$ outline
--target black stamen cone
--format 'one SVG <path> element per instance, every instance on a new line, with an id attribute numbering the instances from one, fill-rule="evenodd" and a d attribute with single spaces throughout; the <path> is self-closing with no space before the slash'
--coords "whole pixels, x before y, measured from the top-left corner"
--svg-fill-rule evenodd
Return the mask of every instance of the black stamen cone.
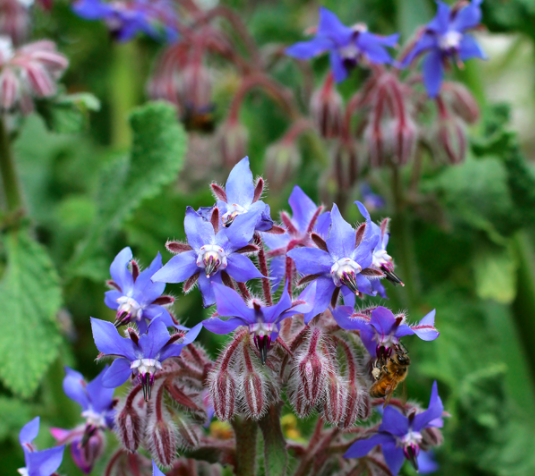
<path id="1" fill-rule="evenodd" d="M 128 312 L 124 311 L 121 315 L 117 316 L 115 321 L 114 324 L 115 327 L 118 328 L 127 323 L 129 319 L 127 319 L 128 313 Z"/>
<path id="2" fill-rule="evenodd" d="M 262 364 L 265 365 L 266 361 L 267 361 L 268 351 L 270 347 L 270 337 L 266 335 L 260 337 L 256 335 L 254 340 L 256 346 L 259 351 Z"/>
<path id="3" fill-rule="evenodd" d="M 150 375 L 149 373 L 145 373 L 145 374 L 141 379 L 142 390 L 143 390 L 144 399 L 147 403 L 150 400 L 152 387 L 150 383 Z"/>
<path id="4" fill-rule="evenodd" d="M 347 286 L 351 291 L 355 293 L 359 293 L 359 292 L 356 280 L 354 273 L 344 273 L 342 279 L 341 277 L 341 282 Z"/>
<path id="5" fill-rule="evenodd" d="M 215 260 L 213 256 L 212 257 L 211 255 L 205 263 L 205 272 L 206 276 L 211 276 L 215 269 L 217 268 L 218 262 L 219 261 Z"/>
<path id="6" fill-rule="evenodd" d="M 386 276 L 386 279 L 391 282 L 395 285 L 399 284 L 403 286 L 404 286 L 404 284 L 398 276 L 392 271 L 385 267 L 382 268 L 382 269 Z"/>
<path id="7" fill-rule="evenodd" d="M 417 455 L 414 447 L 411 445 L 406 448 L 405 454 L 407 458 L 411 464 L 418 473 L 419 469 L 417 458 Z"/>
<path id="8" fill-rule="evenodd" d="M 92 436 L 94 435 L 97 430 L 97 427 L 93 425 L 87 425 L 84 432 L 80 445 L 82 447 L 84 447 Z"/>

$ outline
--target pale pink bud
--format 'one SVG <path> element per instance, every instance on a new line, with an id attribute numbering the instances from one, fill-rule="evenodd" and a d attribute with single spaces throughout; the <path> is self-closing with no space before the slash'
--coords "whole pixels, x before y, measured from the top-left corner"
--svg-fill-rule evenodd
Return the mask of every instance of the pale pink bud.
<path id="1" fill-rule="evenodd" d="M 334 138 L 339 136 L 342 130 L 343 112 L 343 101 L 341 96 L 336 89 L 334 83 L 332 75 L 329 75 L 326 80 L 323 86 L 313 93 L 310 104 L 310 109 L 312 118 L 316 126 L 324 138 Z"/>
<path id="2" fill-rule="evenodd" d="M 200 439 L 198 434 L 197 427 L 188 419 L 182 416 L 175 417 L 177 427 L 180 445 L 189 448 L 195 448 L 199 446 Z"/>
<path id="3" fill-rule="evenodd" d="M 252 372 L 247 372 L 243 379 L 241 391 L 246 412 L 251 418 L 256 419 L 261 417 L 265 410 L 266 404 L 266 398 L 264 385 L 260 376 L 256 373 Z"/>
<path id="4" fill-rule="evenodd" d="M 153 459 L 160 465 L 168 467 L 176 460 L 177 454 L 178 439 L 177 430 L 173 421 L 168 413 L 162 410 L 161 418 L 153 417 L 148 425 L 146 439 Z"/>
<path id="5" fill-rule="evenodd" d="M 416 148 L 417 131 L 415 126 L 411 119 L 405 118 L 399 120 L 397 119 L 390 122 L 385 132 L 385 153 L 394 165 L 405 165 L 412 157 Z"/>
<path id="6" fill-rule="evenodd" d="M 25 72 L 28 82 L 36 96 L 41 97 L 45 97 L 53 95 L 56 90 L 56 86 L 49 74 L 43 66 L 35 62 L 29 62 L 25 68 Z"/>
<path id="7" fill-rule="evenodd" d="M 54 51 L 37 51 L 31 55 L 33 60 L 39 62 L 51 72 L 62 72 L 67 68 L 69 63 L 66 57 L 56 52 L 54 47 Z"/>
<path id="8" fill-rule="evenodd" d="M 129 396 L 124 404 L 122 402 L 122 409 L 120 405 L 117 409 L 115 420 L 116 433 L 120 442 L 127 451 L 134 453 L 138 448 L 143 438 L 145 428 L 144 413 L 144 405 L 141 407 L 133 401 L 134 399 Z"/>
<path id="9" fill-rule="evenodd" d="M 30 27 L 30 10 L 18 0 L 3 0 L 0 3 L 0 35 L 6 35 L 12 39 L 13 43 L 18 44 L 22 43 L 27 38 Z"/>
<path id="10" fill-rule="evenodd" d="M 231 119 L 222 124 L 219 133 L 219 137 L 223 166 L 230 168 L 240 161 L 241 159 L 247 155 L 248 132 L 245 126 L 236 120 Z"/>
<path id="11" fill-rule="evenodd" d="M 343 417 L 338 425 L 342 428 L 347 428 L 351 427 L 355 423 L 359 416 L 361 400 L 361 394 L 358 389 L 355 385 L 349 385 L 346 393 L 346 397 L 344 402 Z"/>
<path id="12" fill-rule="evenodd" d="M 234 379 L 228 371 L 220 371 L 213 374 L 210 383 L 210 390 L 214 404 L 214 409 L 216 414 L 219 419 L 224 421 L 229 419 L 234 415 L 236 398 L 236 384 Z"/>
<path id="13" fill-rule="evenodd" d="M 477 122 L 480 116 L 480 110 L 477 102 L 468 88 L 461 83 L 455 82 L 448 82 L 443 85 L 444 94 L 452 108 L 453 111 L 466 122 L 470 124 Z"/>
<path id="14" fill-rule="evenodd" d="M 315 405 L 318 399 L 323 393 L 327 367 L 324 356 L 320 353 L 319 346 L 321 339 L 321 330 L 318 328 L 313 328 L 311 333 L 307 351 L 298 359 L 297 368 L 297 377 L 298 381 L 297 386 L 298 393 L 302 395 L 311 405 Z"/>
<path id="15" fill-rule="evenodd" d="M 324 411 L 323 412 L 326 421 L 332 424 L 337 424 L 343 418 L 344 404 L 346 397 L 346 389 L 340 377 L 333 373 L 331 373 L 326 380 L 325 391 Z"/>
<path id="16" fill-rule="evenodd" d="M 11 109 L 14 105 L 17 99 L 18 94 L 19 90 L 19 82 L 13 71 L 11 69 L 5 68 L 0 77 L 0 104 L 3 110 L 7 110 Z"/>
<path id="17" fill-rule="evenodd" d="M 452 115 L 440 120 L 431 138 L 431 146 L 435 156 L 440 160 L 455 165 L 464 162 L 466 156 L 468 144 L 466 129 L 464 122 Z"/>

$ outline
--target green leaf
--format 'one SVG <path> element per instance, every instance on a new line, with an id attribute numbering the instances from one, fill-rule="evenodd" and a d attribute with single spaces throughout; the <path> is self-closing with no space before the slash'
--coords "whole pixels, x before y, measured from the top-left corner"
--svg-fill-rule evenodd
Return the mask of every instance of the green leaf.
<path id="1" fill-rule="evenodd" d="M 510 246 L 502 248 L 493 247 L 489 249 L 484 247 L 479 249 L 474 258 L 474 264 L 476 291 L 478 296 L 482 299 L 490 299 L 503 304 L 508 304 L 512 303 L 516 295 L 517 262 L 516 257 Z"/>
<path id="2" fill-rule="evenodd" d="M 36 389 L 52 361 L 57 357 L 60 340 L 56 316 L 62 301 L 58 276 L 46 252 L 38 243 L 31 239 L 27 231 L 21 229 L 5 235 L 3 241 L 7 257 L 7 267 L 0 285 L 0 301 L 2 305 L 0 316 L 0 354 L 2 358 L 0 369 L 0 378 L 11 391 L 23 397 L 29 397 Z"/>
<path id="3" fill-rule="evenodd" d="M 165 103 L 155 102 L 137 109 L 131 116 L 131 123 L 134 137 L 132 151 L 130 157 L 122 157 L 109 164 L 102 173 L 99 186 L 96 219 L 91 233 L 76 253 L 69 269 L 71 275 L 85 275 L 84 271 L 87 267 L 87 262 L 92 260 L 98 247 L 102 245 L 102 238 L 119 229 L 123 223 L 139 206 L 143 200 L 153 197 L 160 193 L 164 186 L 175 180 L 182 166 L 186 149 L 187 137 L 181 125 L 177 122 L 175 109 Z M 92 271 L 88 277 L 95 277 Z"/>
<path id="4" fill-rule="evenodd" d="M 9 398 L 4 396 L 0 396 L 0 420 L 2 423 L 0 426 L 0 441 L 4 440 L 10 437 L 14 437 L 19 433 L 21 428 L 32 418 L 32 411 L 29 405 L 17 399 Z"/>

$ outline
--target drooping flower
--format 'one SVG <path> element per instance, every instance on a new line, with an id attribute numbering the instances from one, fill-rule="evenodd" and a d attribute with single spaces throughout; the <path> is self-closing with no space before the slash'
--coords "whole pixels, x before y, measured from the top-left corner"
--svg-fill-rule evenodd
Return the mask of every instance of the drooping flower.
<path id="1" fill-rule="evenodd" d="M 293 302 L 285 288 L 278 303 L 271 306 L 266 306 L 258 300 L 254 299 L 247 305 L 239 294 L 232 289 L 222 285 L 213 284 L 217 307 L 217 317 L 211 317 L 202 322 L 204 327 L 215 334 L 228 334 L 240 326 L 247 326 L 249 330 L 254 336 L 254 342 L 261 355 L 262 362 L 265 363 L 271 342 L 277 339 L 280 328 L 280 324 L 283 320 L 296 314 L 308 312 L 312 309 L 314 286 L 309 287 L 299 296 L 298 300 Z M 230 317 L 223 321 L 220 317 Z"/>
<path id="2" fill-rule="evenodd" d="M 73 5 L 73 11 L 82 18 L 89 20 L 104 20 L 113 36 L 119 41 L 123 42 L 130 40 L 140 33 L 144 33 L 158 41 L 174 42 L 178 37 L 178 18 L 171 2 L 167 0 L 119 0 L 111 2 L 104 2 L 100 0 L 80 0 Z"/>
<path id="3" fill-rule="evenodd" d="M 376 434 L 367 439 L 359 440 L 352 444 L 343 457 L 350 458 L 359 458 L 367 455 L 376 445 L 381 445 L 385 461 L 393 475 L 397 475 L 405 459 L 409 460 L 418 471 L 418 456 L 420 452 L 420 444 L 422 440 L 422 431 L 429 427 L 442 426 L 443 404 L 438 394 L 437 383 L 434 381 L 428 410 L 419 413 L 413 412 L 406 416 L 391 406 L 385 408 L 382 422 Z"/>
<path id="4" fill-rule="evenodd" d="M 62 461 L 65 447 L 64 445 L 44 450 L 38 451 L 32 442 L 38 436 L 40 422 L 40 418 L 36 417 L 22 428 L 19 436 L 19 440 L 24 452 L 25 458 L 25 467 L 17 471 L 23 476 L 51 476 L 59 467 Z"/>
<path id="5" fill-rule="evenodd" d="M 284 234 L 279 235 L 268 233 L 263 233 L 263 238 L 264 242 L 270 250 L 268 256 L 273 258 L 270 265 L 271 275 L 273 279 L 272 283 L 275 290 L 277 289 L 286 272 L 285 265 L 287 251 L 300 247 L 311 247 L 315 245 L 310 235 L 314 232 L 324 238 L 327 236 L 330 224 L 330 212 L 322 213 L 323 207 L 315 204 L 303 191 L 300 187 L 296 185 L 293 190 L 289 199 L 289 203 L 293 213 L 291 218 L 286 212 L 281 212 L 281 218 L 286 231 Z"/>
<path id="6" fill-rule="evenodd" d="M 189 245 L 177 244 L 176 249 L 169 243 L 168 248 L 172 251 L 179 252 L 167 264 L 152 277 L 153 281 L 157 282 L 178 283 L 186 281 L 185 289 L 188 290 L 197 280 L 202 294 L 205 307 L 212 305 L 215 301 L 212 283 L 221 283 L 223 271 L 238 282 L 245 282 L 251 279 L 263 277 L 249 258 L 240 253 L 253 251 L 258 248 L 248 245 L 252 238 L 259 211 L 236 216 L 231 227 L 219 229 L 219 209 L 214 209 L 214 223 L 207 221 L 190 207 L 187 207 L 184 225 Z"/>
<path id="7" fill-rule="evenodd" d="M 22 113 L 27 114 L 33 111 L 34 107 L 32 97 L 40 98 L 53 96 L 56 92 L 57 88 L 56 82 L 67 67 L 69 62 L 66 57 L 57 52 L 55 43 L 43 40 L 28 44 L 17 49 L 13 48 L 12 40 L 5 36 L 0 36 L 0 110 L 9 111 L 17 107 Z"/>
<path id="8" fill-rule="evenodd" d="M 252 173 L 250 169 L 249 158 L 246 156 L 235 165 L 231 171 L 228 178 L 224 189 L 214 184 L 212 186 L 213 192 L 218 200 L 216 205 L 222 214 L 221 218 L 225 227 L 230 227 L 237 216 L 252 213 L 257 217 L 255 228 L 256 231 L 270 231 L 273 227 L 273 220 L 271 219 L 269 206 L 260 200 L 263 189 L 263 182 L 261 178 L 255 185 Z"/>
<path id="9" fill-rule="evenodd" d="M 146 332 L 147 322 L 158 316 L 160 317 L 167 327 L 173 327 L 175 324 L 168 310 L 161 304 L 170 304 L 175 300 L 170 296 L 162 295 L 165 289 L 165 283 L 151 281 L 151 279 L 156 272 L 162 268 L 162 259 L 159 253 L 148 268 L 140 272 L 139 268 L 133 257 L 131 249 L 127 246 L 116 256 L 110 267 L 110 272 L 112 280 L 107 282 L 113 289 L 105 293 L 105 303 L 110 309 L 117 309 L 115 325 L 118 327 L 135 321 L 141 333 Z"/>
<path id="10" fill-rule="evenodd" d="M 384 273 L 385 278 L 395 284 L 399 284 L 404 285 L 400 278 L 394 272 L 394 267 L 393 258 L 387 253 L 386 248 L 388 244 L 390 235 L 388 228 L 389 223 L 389 219 L 384 219 L 380 226 L 373 222 L 369 213 L 365 206 L 360 202 L 355 202 L 361 213 L 366 218 L 367 227 L 366 232 L 370 238 L 374 237 L 378 237 L 378 242 L 372 252 L 373 259 L 371 267 Z M 372 285 L 373 289 L 380 294 L 383 298 L 387 298 L 385 289 L 380 280 L 373 280 Z"/>
<path id="11" fill-rule="evenodd" d="M 444 65 L 449 59 L 460 63 L 473 58 L 486 59 L 486 55 L 472 36 L 465 32 L 478 26 L 481 20 L 481 11 L 480 6 L 483 0 L 473 0 L 467 5 L 459 9 L 452 8 L 444 2 L 437 0 L 438 11 L 435 17 L 422 31 L 421 35 L 403 61 L 402 65 L 407 66 L 417 57 L 423 54 L 427 55 L 423 65 L 424 84 L 430 97 L 436 97 L 440 91 L 444 70 Z"/>
<path id="12" fill-rule="evenodd" d="M 129 328 L 129 338 L 120 336 L 114 325 L 107 321 L 91 318 L 92 331 L 96 347 L 103 354 L 98 358 L 106 356 L 118 357 L 104 374 L 102 380 L 102 385 L 106 387 L 115 388 L 126 382 L 131 375 L 136 376 L 143 389 L 144 395 L 146 400 L 150 399 L 151 390 L 156 372 L 162 369 L 162 363 L 167 359 L 174 357 L 179 357 L 183 347 L 193 342 L 202 328 L 202 324 L 195 325 L 186 335 L 182 332 L 171 335 L 161 318 L 157 317 L 150 322 L 146 334 L 139 335 Z"/>
<path id="13" fill-rule="evenodd" d="M 333 316 L 340 327 L 347 330 L 360 330 L 360 336 L 364 345 L 372 357 L 389 356 L 394 346 L 399 345 L 399 338 L 409 335 L 416 335 L 424 341 L 432 341 L 438 337 L 439 333 L 434 326 L 435 310 L 429 312 L 417 325 L 408 325 L 405 315 L 395 315 L 387 308 L 379 306 L 372 310 L 370 314 L 357 312 L 351 306 L 339 306 L 332 310 Z"/>
<path id="14" fill-rule="evenodd" d="M 287 55 L 300 59 L 305 60 L 328 51 L 330 55 L 331 68 L 336 82 L 341 82 L 347 77 L 351 69 L 364 60 L 374 64 L 388 64 L 393 61 L 385 47 L 394 47 L 398 42 L 399 34 L 384 37 L 370 33 L 365 25 L 361 24 L 349 27 L 341 23 L 337 16 L 328 9 L 321 7 L 319 23 L 315 38 L 310 41 L 298 43 L 286 49 Z"/>
<path id="15" fill-rule="evenodd" d="M 290 251 L 286 254 L 294 260 L 297 269 L 301 274 L 305 275 L 301 282 L 316 281 L 315 305 L 313 310 L 305 316 L 306 323 L 316 315 L 326 310 L 331 304 L 334 308 L 341 290 L 346 305 L 354 306 L 356 294 L 360 296 L 362 294 L 375 295 L 369 278 L 377 278 L 383 274 L 370 268 L 373 260 L 372 251 L 376 247 L 379 237 L 367 235 L 364 230 L 365 225 L 361 225 L 357 231 L 343 219 L 336 205 L 333 205 L 331 213 L 331 225 L 327 239 L 323 242 L 316 238 L 315 244 L 322 248 L 298 248 Z"/>

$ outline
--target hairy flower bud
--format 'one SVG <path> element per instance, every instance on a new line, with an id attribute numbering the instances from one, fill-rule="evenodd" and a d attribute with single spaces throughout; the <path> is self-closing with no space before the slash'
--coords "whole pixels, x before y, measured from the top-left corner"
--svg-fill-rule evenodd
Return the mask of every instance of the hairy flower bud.
<path id="1" fill-rule="evenodd" d="M 0 106 L 3 110 L 7 110 L 11 109 L 14 105 L 17 99 L 19 92 L 20 85 L 14 72 L 10 69 L 5 69 L 0 75 Z"/>
<path id="2" fill-rule="evenodd" d="M 254 419 L 258 419 L 262 416 L 266 408 L 266 402 L 265 387 L 260 375 L 255 372 L 249 372 L 245 374 L 241 383 L 241 387 L 240 392 L 245 412 L 249 416 Z"/>
<path id="3" fill-rule="evenodd" d="M 354 185 L 358 178 L 359 164 L 358 155 L 356 145 L 352 140 L 341 140 L 334 152 L 334 156 L 333 160 L 334 166 L 334 175 L 336 179 L 337 185 L 342 191 L 347 191 Z"/>
<path id="4" fill-rule="evenodd" d="M 468 144 L 466 129 L 464 122 L 452 115 L 440 120 L 436 128 L 433 132 L 431 138 L 431 147 L 435 156 L 441 161 L 454 165 L 464 162 L 466 156 Z"/>
<path id="5" fill-rule="evenodd" d="M 230 119 L 221 125 L 219 132 L 220 149 L 222 158 L 222 163 L 224 167 L 231 168 L 240 161 L 243 157 L 247 155 L 248 133 L 247 128 L 237 120 Z"/>
<path id="6" fill-rule="evenodd" d="M 322 87 L 315 91 L 312 96 L 310 104 L 310 110 L 312 118 L 320 133 L 325 138 L 334 138 L 339 136 L 342 129 L 343 113 L 342 109 L 343 105 L 343 101 L 341 96 L 337 91 L 335 87 L 332 75 L 329 75 Z"/>
<path id="7" fill-rule="evenodd" d="M 215 412 L 218 418 L 223 421 L 228 420 L 234 415 L 236 398 L 236 385 L 235 380 L 231 374 L 227 371 L 220 371 L 214 373 L 211 378 L 210 387 Z"/>
<path id="8" fill-rule="evenodd" d="M 297 384 L 297 390 L 311 406 L 315 405 L 318 399 L 323 393 L 327 367 L 324 356 L 319 348 L 322 331 L 318 328 L 314 328 L 311 333 L 307 351 L 300 356 L 297 360 L 297 366 L 296 370 L 298 383 Z"/>
<path id="9" fill-rule="evenodd" d="M 340 428 L 348 428 L 352 426 L 356 421 L 359 417 L 359 414 L 364 412 L 361 409 L 362 395 L 356 386 L 351 384 L 347 387 L 345 402 L 344 400 L 343 416 L 339 424 Z"/>
<path id="10" fill-rule="evenodd" d="M 416 148 L 417 131 L 415 125 L 411 120 L 407 118 L 396 119 L 388 123 L 385 133 L 385 151 L 391 162 L 395 165 L 405 165 L 412 157 Z"/>
<path id="11" fill-rule="evenodd" d="M 152 458 L 162 466 L 170 466 L 176 458 L 177 454 L 178 438 L 176 426 L 170 416 L 163 410 L 161 418 L 153 417 L 148 425 L 146 438 L 151 454 Z"/>
<path id="12" fill-rule="evenodd" d="M 421 433 L 422 437 L 420 444 L 421 450 L 427 451 L 433 447 L 440 446 L 443 442 L 443 437 L 442 433 L 440 429 L 435 427 L 428 427 L 423 429 Z"/>
<path id="13" fill-rule="evenodd" d="M 444 95 L 453 110 L 461 119 L 470 124 L 476 123 L 480 116 L 479 105 L 468 88 L 461 83 L 455 82 L 448 82 L 443 84 Z"/>
<path id="14" fill-rule="evenodd" d="M 326 380 L 324 408 L 323 413 L 326 421 L 332 424 L 338 424 L 343 416 L 344 404 L 346 397 L 346 389 L 342 380 L 339 376 L 334 373 L 330 373 Z"/>
<path id="15" fill-rule="evenodd" d="M 143 438 L 145 427 L 145 406 L 142 397 L 134 399 L 130 394 L 126 400 L 117 410 L 115 418 L 115 423 L 116 433 L 120 442 L 126 450 L 132 453 L 136 452 Z"/>
<path id="16" fill-rule="evenodd" d="M 200 441 L 196 426 L 187 418 L 179 414 L 175 419 L 177 427 L 179 439 L 179 443 L 183 446 L 189 448 L 195 448 L 199 446 L 199 441 Z"/>
<path id="17" fill-rule="evenodd" d="M 295 142 L 282 140 L 268 147 L 265 157 L 265 176 L 272 189 L 282 189 L 294 176 L 301 163 L 301 155 Z"/>

